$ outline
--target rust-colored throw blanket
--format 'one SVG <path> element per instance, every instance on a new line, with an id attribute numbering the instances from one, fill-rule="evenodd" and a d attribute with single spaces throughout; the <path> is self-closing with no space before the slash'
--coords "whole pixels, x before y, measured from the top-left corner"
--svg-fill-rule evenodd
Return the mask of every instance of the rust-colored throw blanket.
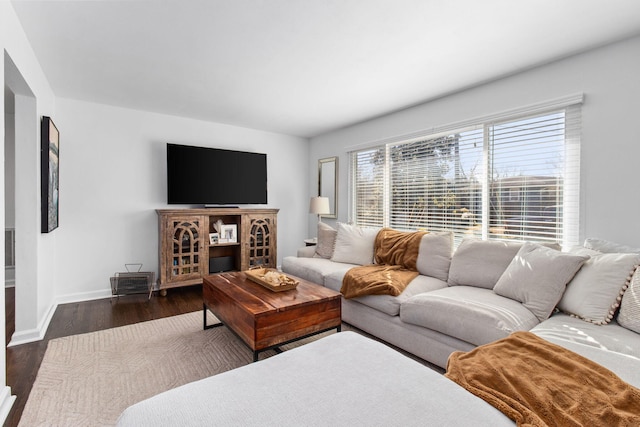
<path id="1" fill-rule="evenodd" d="M 388 228 L 383 228 L 377 233 L 374 245 L 375 257 L 376 264 L 397 265 L 405 269 L 416 271 L 416 266 L 421 239 L 427 233 L 423 231 L 409 232 L 398 231 Z"/>
<path id="2" fill-rule="evenodd" d="M 416 265 L 420 243 L 425 232 L 402 232 L 386 228 L 382 228 L 375 237 L 374 248 L 376 265 L 368 265 L 351 268 L 345 275 L 341 289 L 341 293 L 347 298 L 352 298 L 365 295 L 399 295 L 418 274 L 416 270 Z"/>
<path id="3" fill-rule="evenodd" d="M 455 352 L 449 357 L 446 376 L 477 396 L 485 400 L 516 422 L 518 426 L 640 426 L 640 390 L 628 384 L 606 368 L 567 349 L 549 342 L 529 332 L 515 332 L 506 338 L 477 348 L 467 353 Z"/>

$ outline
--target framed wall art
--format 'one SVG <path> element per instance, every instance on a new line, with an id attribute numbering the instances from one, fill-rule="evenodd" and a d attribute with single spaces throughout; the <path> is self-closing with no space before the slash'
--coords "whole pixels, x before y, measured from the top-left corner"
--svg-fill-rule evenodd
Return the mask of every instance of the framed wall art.
<path id="1" fill-rule="evenodd" d="M 48 233 L 56 229 L 59 224 L 59 131 L 49 116 L 43 116 L 41 124 L 41 233 Z"/>

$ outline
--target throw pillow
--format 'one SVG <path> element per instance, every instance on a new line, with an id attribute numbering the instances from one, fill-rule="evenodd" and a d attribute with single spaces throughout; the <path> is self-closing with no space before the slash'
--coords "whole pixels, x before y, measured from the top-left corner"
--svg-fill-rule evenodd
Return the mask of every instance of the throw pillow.
<path id="1" fill-rule="evenodd" d="M 570 282 L 558 305 L 559 310 L 595 324 L 605 324 L 611 321 L 633 274 L 640 261 L 640 254 L 626 253 L 602 253 L 584 248 L 572 248 L 570 253 L 590 256 L 580 270 Z"/>
<path id="2" fill-rule="evenodd" d="M 588 249 L 594 250 L 603 253 L 640 253 L 640 248 L 635 248 L 606 240 L 602 239 L 592 238 L 587 238 L 584 243 L 584 247 Z"/>
<path id="3" fill-rule="evenodd" d="M 324 223 L 320 222 L 318 224 L 317 235 L 316 254 L 322 258 L 329 259 L 333 256 L 335 242 L 336 238 L 337 232 L 334 228 Z"/>
<path id="4" fill-rule="evenodd" d="M 372 264 L 374 256 L 374 242 L 379 229 L 368 228 L 364 228 L 349 224 L 337 223 L 337 232 L 334 250 L 331 261 L 362 265 Z"/>
<path id="5" fill-rule="evenodd" d="M 447 282 L 451 262 L 451 258 L 453 247 L 453 232 L 436 232 L 423 235 L 421 241 L 416 266 L 420 274 L 437 278 Z"/>
<path id="6" fill-rule="evenodd" d="M 548 318 L 561 298 L 566 286 L 589 257 L 562 252 L 533 243 L 526 242 L 522 246 L 494 287 L 494 292 L 502 296 L 519 301 L 527 308 L 541 321 Z"/>
<path id="7" fill-rule="evenodd" d="M 617 319 L 620 325 L 628 329 L 637 333 L 640 333 L 640 268 L 638 268 L 632 277 L 630 284 L 621 302 L 620 309 Z"/>
<path id="8" fill-rule="evenodd" d="M 505 242 L 494 240 L 482 240 L 469 238 L 462 241 L 453 255 L 450 266 L 448 281 L 449 286 L 462 285 L 493 289 L 496 283 L 522 246 L 522 242 Z"/>

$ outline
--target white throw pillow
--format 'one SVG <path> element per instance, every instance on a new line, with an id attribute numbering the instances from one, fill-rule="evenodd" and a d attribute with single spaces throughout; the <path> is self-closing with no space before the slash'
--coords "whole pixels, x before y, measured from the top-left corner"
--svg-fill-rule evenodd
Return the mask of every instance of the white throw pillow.
<path id="1" fill-rule="evenodd" d="M 447 282 L 451 262 L 451 258 L 453 247 L 453 232 L 436 232 L 426 234 L 422 238 L 420 244 L 419 251 L 416 263 L 416 268 L 420 274 L 437 278 Z"/>
<path id="2" fill-rule="evenodd" d="M 337 232 L 334 228 L 324 223 L 318 222 L 317 234 L 316 255 L 322 258 L 328 259 L 332 258 L 334 250 L 335 243 Z"/>
<path id="3" fill-rule="evenodd" d="M 620 309 L 617 319 L 620 325 L 630 330 L 640 334 L 640 268 L 638 268 L 634 274 L 621 302 Z"/>
<path id="4" fill-rule="evenodd" d="M 580 247 L 571 249 L 570 253 L 590 256 L 580 270 L 570 282 L 558 306 L 560 310 L 566 313 L 595 324 L 605 324 L 611 321 L 633 274 L 640 263 L 640 254 L 628 253 L 604 253 Z"/>
<path id="5" fill-rule="evenodd" d="M 527 308 L 541 321 L 548 318 L 565 291 L 566 285 L 589 257 L 565 253 L 533 243 L 527 242 L 520 249 L 500 278 L 493 289 L 496 294 L 519 301 Z"/>
<path id="6" fill-rule="evenodd" d="M 379 229 L 369 228 L 364 228 L 339 222 L 337 225 L 337 232 L 334 250 L 331 260 L 337 262 L 364 265 L 373 264 L 374 256 L 374 247 L 375 239 Z"/>
<path id="7" fill-rule="evenodd" d="M 522 242 L 506 242 L 494 240 L 481 240 L 472 238 L 462 239 L 462 241 L 452 256 L 448 278 L 448 286 L 454 286 L 459 285 L 479 287 L 489 289 L 493 289 L 496 283 L 522 246 Z"/>
<path id="8" fill-rule="evenodd" d="M 594 250 L 603 253 L 640 253 L 640 248 L 636 248 L 620 244 L 606 240 L 602 239 L 592 238 L 586 238 L 583 246 L 588 249 Z"/>

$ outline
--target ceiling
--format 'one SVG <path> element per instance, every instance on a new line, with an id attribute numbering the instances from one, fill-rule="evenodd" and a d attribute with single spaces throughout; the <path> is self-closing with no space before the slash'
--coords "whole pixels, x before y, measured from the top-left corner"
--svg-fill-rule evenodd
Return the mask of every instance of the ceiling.
<path id="1" fill-rule="evenodd" d="M 310 137 L 408 107 L 564 57 L 640 33 L 640 1 L 636 0 L 165 0 L 131 0 L 55 1 L 13 0 L 13 6 L 56 96 L 241 126 L 299 136 Z"/>

